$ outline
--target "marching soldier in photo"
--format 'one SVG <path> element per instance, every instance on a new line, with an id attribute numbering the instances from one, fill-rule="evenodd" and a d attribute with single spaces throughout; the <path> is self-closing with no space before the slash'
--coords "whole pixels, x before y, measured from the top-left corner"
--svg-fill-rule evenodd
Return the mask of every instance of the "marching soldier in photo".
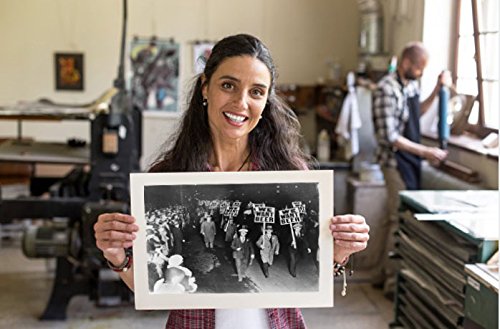
<path id="1" fill-rule="evenodd" d="M 257 247 L 260 248 L 260 252 L 263 272 L 266 279 L 269 275 L 269 268 L 273 263 L 274 256 L 279 254 L 279 250 L 280 246 L 279 241 L 277 236 L 272 234 L 273 232 L 273 227 L 270 225 L 268 225 L 265 230 L 265 233 L 259 239 L 256 243 Z"/>
<path id="2" fill-rule="evenodd" d="M 243 277 L 246 277 L 247 268 L 251 265 L 254 258 L 255 258 L 254 251 L 251 241 L 247 237 L 248 230 L 247 226 L 243 225 L 239 230 L 239 236 L 236 236 L 233 240 L 231 247 L 233 251 L 233 257 L 235 260 L 235 264 L 238 277 L 238 281 L 242 281 Z"/>
<path id="3" fill-rule="evenodd" d="M 201 223 L 200 232 L 203 235 L 206 248 L 209 249 L 213 249 L 214 247 L 214 241 L 216 233 L 216 228 L 215 224 L 212 220 L 211 216 L 207 215 L 206 220 Z"/>
<path id="4" fill-rule="evenodd" d="M 290 257 L 289 266 L 289 271 L 292 276 L 296 278 L 296 266 L 298 258 L 306 254 L 310 254 L 311 250 L 308 242 L 302 232 L 302 223 L 297 223 L 293 225 L 293 235 L 296 237 L 294 238 L 291 234 L 288 245 L 289 259 Z"/>

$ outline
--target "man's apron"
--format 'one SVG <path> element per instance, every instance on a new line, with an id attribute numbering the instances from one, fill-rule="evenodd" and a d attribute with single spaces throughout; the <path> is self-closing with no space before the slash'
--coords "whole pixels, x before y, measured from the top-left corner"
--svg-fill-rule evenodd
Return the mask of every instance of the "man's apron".
<path id="1" fill-rule="evenodd" d="M 408 152 L 398 150 L 395 154 L 398 170 L 406 186 L 406 190 L 416 190 L 420 189 L 421 171 L 421 158 L 418 156 Z M 420 104 L 419 95 L 417 94 L 414 96 L 406 99 L 409 112 L 409 117 L 403 132 L 403 136 L 413 142 L 420 144 L 420 126 L 419 122 L 420 116 Z"/>

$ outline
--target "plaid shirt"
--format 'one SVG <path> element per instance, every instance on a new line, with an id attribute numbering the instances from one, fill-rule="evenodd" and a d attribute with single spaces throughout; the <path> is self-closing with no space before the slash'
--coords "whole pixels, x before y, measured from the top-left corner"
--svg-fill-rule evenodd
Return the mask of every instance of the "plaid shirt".
<path id="1" fill-rule="evenodd" d="M 382 78 L 379 82 L 373 98 L 373 119 L 376 138 L 378 143 L 378 147 L 376 155 L 378 163 L 386 167 L 397 167 L 396 158 L 395 160 L 393 143 L 402 135 L 409 117 L 409 110 L 407 104 L 407 99 L 411 97 L 419 96 L 419 90 L 418 81 L 409 81 L 405 87 L 396 73 L 391 73 Z"/>
<path id="2" fill-rule="evenodd" d="M 165 329 L 215 329 L 215 310 L 211 309 L 203 309 L 201 310 L 171 310 L 169 316 Z M 269 321 L 269 325 L 270 329 L 305 329 L 306 327 L 303 317 L 299 309 L 294 308 L 292 309 L 266 309 Z"/>

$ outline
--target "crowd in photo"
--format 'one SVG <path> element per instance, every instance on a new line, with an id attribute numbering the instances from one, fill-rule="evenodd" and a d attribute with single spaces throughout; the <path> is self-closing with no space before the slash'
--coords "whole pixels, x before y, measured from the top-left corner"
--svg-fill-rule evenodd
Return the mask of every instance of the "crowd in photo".
<path id="1" fill-rule="evenodd" d="M 247 277 L 247 269 L 254 263 L 259 263 L 263 276 L 267 278 L 275 257 L 282 254 L 286 257 L 290 276 L 297 277 L 297 263 L 301 258 L 311 257 L 318 270 L 319 235 L 318 213 L 312 209 L 306 210 L 306 205 L 299 201 L 294 202 L 289 208 L 277 210 L 262 203 L 254 203 L 250 201 L 244 204 L 238 200 L 199 200 L 189 208 L 179 205 L 153 209 L 146 212 L 145 216 L 147 224 L 146 232 L 150 291 L 159 292 L 194 292 L 196 284 L 191 270 L 183 266 L 186 239 L 202 241 L 202 246 L 206 252 L 214 252 L 216 248 L 223 248 L 230 254 L 239 282 Z"/>

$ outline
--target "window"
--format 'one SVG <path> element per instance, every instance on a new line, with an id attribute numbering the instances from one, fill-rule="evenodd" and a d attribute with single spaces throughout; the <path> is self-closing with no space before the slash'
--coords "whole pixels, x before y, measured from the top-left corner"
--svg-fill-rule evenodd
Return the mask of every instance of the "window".
<path id="1" fill-rule="evenodd" d="M 457 38 L 455 70 L 456 74 L 454 78 L 458 92 L 478 96 L 469 118 L 467 130 L 477 134 L 481 137 L 492 131 L 498 131 L 500 106 L 499 101 L 499 45 L 498 0 L 457 0 Z"/>

